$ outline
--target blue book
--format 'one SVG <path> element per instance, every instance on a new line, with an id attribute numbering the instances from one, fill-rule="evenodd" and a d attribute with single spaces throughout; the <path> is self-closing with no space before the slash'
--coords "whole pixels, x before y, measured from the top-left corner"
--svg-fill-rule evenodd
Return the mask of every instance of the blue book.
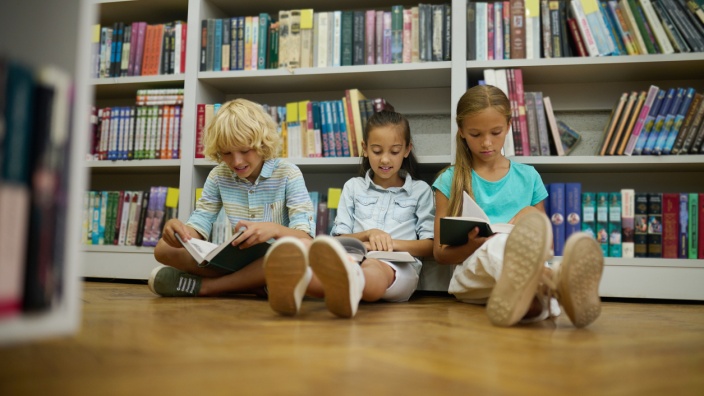
<path id="1" fill-rule="evenodd" d="M 648 155 L 652 153 L 656 142 L 662 129 L 666 116 L 670 113 L 676 92 L 676 88 L 669 88 L 662 105 L 655 119 L 654 123 L 644 147 L 642 153 Z"/>
<path id="2" fill-rule="evenodd" d="M 550 219 L 552 224 L 553 234 L 553 240 L 554 256 L 563 256 L 565 240 L 565 183 L 552 183 L 549 185 L 550 215 Z"/>
<path id="3" fill-rule="evenodd" d="M 324 152 L 323 146 L 324 148 L 325 143 L 323 139 L 321 127 L 321 111 L 320 102 L 312 101 L 311 102 L 312 117 L 313 123 L 314 137 L 316 141 L 315 148 L 316 146 L 316 156 L 319 157 L 324 155 L 323 150 Z"/>
<path id="4" fill-rule="evenodd" d="M 689 193 L 680 193 L 679 198 L 680 203 L 679 208 L 680 208 L 679 217 L 678 244 L 678 258 L 688 258 L 689 254 L 688 236 L 689 232 Z"/>
<path id="5" fill-rule="evenodd" d="M 599 0 L 599 4 L 602 15 L 608 32 L 611 39 L 615 46 L 615 50 L 613 55 L 628 55 L 627 51 L 620 35 L 616 27 L 617 23 L 614 16 L 611 12 L 606 0 Z"/>
<path id="6" fill-rule="evenodd" d="M 214 50 L 213 67 L 213 71 L 222 71 L 222 31 L 223 19 L 215 19 L 214 43 L 213 52 Z"/>
<path id="7" fill-rule="evenodd" d="M 342 149 L 342 157 L 350 157 L 350 151 L 348 134 L 344 114 L 343 104 L 342 100 L 335 100 L 334 102 L 336 109 L 338 129 L 339 129 L 340 133 Z"/>
<path id="8" fill-rule="evenodd" d="M 334 145 L 331 147 L 334 147 L 336 157 L 343 157 L 343 148 L 342 139 L 338 114 L 336 101 L 333 100 L 328 102 L 329 106 L 330 122 L 332 128 L 332 132 L 334 141 Z"/>
<path id="9" fill-rule="evenodd" d="M 581 183 L 565 183 L 565 241 L 574 233 L 581 231 L 582 226 L 581 217 L 581 202 L 582 198 L 581 187 Z"/>
<path id="10" fill-rule="evenodd" d="M 634 155 L 640 155 L 648 139 L 654 123 L 654 121 L 662 106 L 666 94 L 666 90 L 660 89 L 646 117 L 641 131 L 639 135 L 632 153 Z"/>
<path id="11" fill-rule="evenodd" d="M 653 154 L 658 155 L 662 154 L 663 148 L 671 131 L 676 115 L 679 114 L 685 95 L 685 89 L 681 88 L 678 88 L 675 100 L 669 112 L 666 116 L 663 125 L 662 130 L 659 135 L 652 152 Z"/>
<path id="12" fill-rule="evenodd" d="M 693 98 L 697 91 L 691 87 L 686 90 L 682 104 L 674 119 L 672 127 L 667 137 L 662 153 L 663 154 L 669 155 L 671 152 L 680 130 L 684 119 L 692 104 Z"/>
<path id="13" fill-rule="evenodd" d="M 550 201 L 549 197 L 543 200 L 545 212 L 550 218 L 551 214 Z M 546 183 L 544 184 L 546 191 L 550 192 L 550 183 Z"/>
<path id="14" fill-rule="evenodd" d="M 323 157 L 335 157 L 334 137 L 331 125 L 330 103 L 328 101 L 320 102 L 321 116 L 321 131 L 323 146 Z"/>

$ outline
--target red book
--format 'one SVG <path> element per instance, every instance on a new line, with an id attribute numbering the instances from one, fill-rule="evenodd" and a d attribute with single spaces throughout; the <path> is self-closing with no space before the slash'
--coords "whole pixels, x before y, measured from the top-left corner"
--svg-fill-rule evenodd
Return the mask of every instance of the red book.
<path id="1" fill-rule="evenodd" d="M 530 145 L 528 135 L 528 127 L 526 111 L 525 98 L 522 71 L 520 68 L 514 68 L 513 71 L 515 85 L 516 89 L 515 93 L 517 102 L 519 117 L 519 121 L 521 136 L 521 141 L 523 153 L 524 156 L 530 156 Z"/>
<path id="2" fill-rule="evenodd" d="M 186 24 L 185 22 L 181 24 L 182 29 L 181 38 L 181 43 L 182 41 L 180 48 L 181 53 L 180 60 L 180 71 L 181 73 L 185 73 L 186 63 L 186 54 L 187 32 L 187 22 Z"/>
<path id="3" fill-rule="evenodd" d="M 195 158 L 204 158 L 204 147 L 203 138 L 205 122 L 205 104 L 200 102 L 197 106 L 196 134 Z"/>
<path id="4" fill-rule="evenodd" d="M 704 193 L 699 193 L 698 198 L 698 256 L 696 256 L 700 259 L 704 259 Z"/>
<path id="5" fill-rule="evenodd" d="M 574 18 L 567 18 L 567 24 L 570 32 L 570 36 L 571 36 L 575 45 L 577 52 L 580 57 L 584 57 L 588 56 L 588 54 L 578 27 L 577 22 Z"/>
<path id="6" fill-rule="evenodd" d="M 679 193 L 663 193 L 662 212 L 662 258 L 678 258 L 679 217 L 680 208 L 679 207 Z"/>

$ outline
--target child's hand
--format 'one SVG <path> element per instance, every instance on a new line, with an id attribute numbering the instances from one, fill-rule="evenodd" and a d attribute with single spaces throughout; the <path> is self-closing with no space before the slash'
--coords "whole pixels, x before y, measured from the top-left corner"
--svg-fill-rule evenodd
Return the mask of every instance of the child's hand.
<path id="1" fill-rule="evenodd" d="M 393 241 L 390 235 L 382 230 L 376 229 L 372 229 L 367 231 L 368 235 L 368 249 L 376 251 L 394 251 Z"/>
<path id="2" fill-rule="evenodd" d="M 182 244 L 176 238 L 174 234 L 177 233 L 181 239 L 185 241 L 191 239 L 191 237 L 186 225 L 179 220 L 174 218 L 167 221 L 164 226 L 162 233 L 162 239 L 170 246 L 176 248 L 183 248 Z"/>
<path id="3" fill-rule="evenodd" d="M 471 253 L 475 251 L 485 243 L 489 238 L 487 237 L 482 237 L 478 236 L 479 232 L 479 227 L 476 227 L 468 233 L 468 241 L 466 245 L 471 249 Z"/>
<path id="4" fill-rule="evenodd" d="M 232 242 L 233 246 L 239 246 L 244 249 L 277 237 L 279 225 L 271 222 L 253 222 L 242 220 L 235 225 L 235 230 L 239 230 L 243 227 L 247 230 Z"/>

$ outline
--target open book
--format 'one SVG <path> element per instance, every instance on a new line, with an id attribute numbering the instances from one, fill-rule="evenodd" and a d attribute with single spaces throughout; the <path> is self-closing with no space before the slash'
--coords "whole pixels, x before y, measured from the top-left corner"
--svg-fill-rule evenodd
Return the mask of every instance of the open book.
<path id="1" fill-rule="evenodd" d="M 461 217 L 446 217 L 440 219 L 440 243 L 448 245 L 462 245 L 468 242 L 468 233 L 476 227 L 479 227 L 479 236 L 484 237 L 488 237 L 496 233 L 508 233 L 513 229 L 513 224 L 492 224 L 486 214 L 476 202 L 465 192 L 463 192 L 463 208 Z"/>
<path id="2" fill-rule="evenodd" d="M 394 262 L 415 262 L 415 258 L 410 253 L 403 251 L 367 251 L 364 243 L 355 238 L 347 237 L 337 237 L 336 239 L 341 243 L 349 255 L 353 257 L 356 261 L 361 262 L 366 258 L 372 258 L 380 260 L 384 260 Z"/>
<path id="3" fill-rule="evenodd" d="M 246 249 L 242 249 L 238 246 L 233 246 L 232 242 L 244 232 L 244 229 L 234 233 L 234 234 L 224 242 L 219 245 L 203 240 L 192 238 L 186 241 L 182 240 L 178 234 L 174 234 L 188 252 L 189 252 L 201 268 L 211 265 L 230 271 L 235 272 L 243 268 L 257 259 L 265 255 L 270 245 L 267 241 L 250 247 Z"/>

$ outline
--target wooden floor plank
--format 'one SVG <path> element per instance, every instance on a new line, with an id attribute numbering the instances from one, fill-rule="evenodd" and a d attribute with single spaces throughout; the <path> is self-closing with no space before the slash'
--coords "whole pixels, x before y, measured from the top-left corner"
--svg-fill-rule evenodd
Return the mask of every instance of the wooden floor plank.
<path id="1" fill-rule="evenodd" d="M 704 395 L 704 304 L 606 301 L 600 318 L 587 329 L 575 329 L 564 316 L 552 321 L 504 329 L 491 326 L 482 307 L 460 303 L 446 295 L 420 295 L 403 304 L 382 303 L 362 304 L 353 320 L 335 318 L 320 300 L 305 299 L 301 315 L 293 318 L 276 315 L 262 298 L 248 297 L 194 299 L 160 298 L 152 295 L 144 284 L 85 282 L 81 331 L 73 337 L 0 347 L 0 395 L 69 394 L 125 395 L 130 394 L 217 394 L 416 395 L 457 394 L 571 394 Z"/>

